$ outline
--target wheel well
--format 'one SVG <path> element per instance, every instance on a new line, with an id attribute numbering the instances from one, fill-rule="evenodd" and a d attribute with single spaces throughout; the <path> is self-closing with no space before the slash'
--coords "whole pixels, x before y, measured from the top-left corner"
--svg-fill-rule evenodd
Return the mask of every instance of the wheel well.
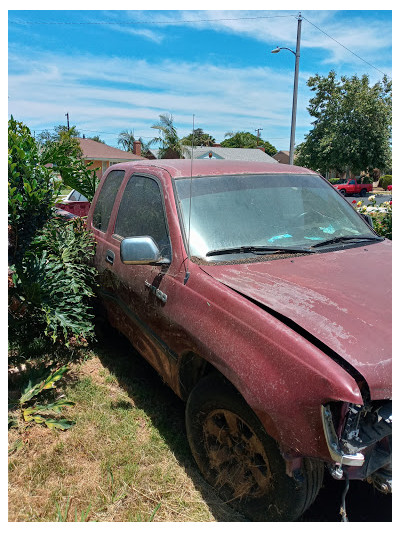
<path id="1" fill-rule="evenodd" d="M 179 387 L 180 395 L 184 401 L 186 401 L 190 393 L 199 380 L 210 373 L 219 374 L 222 379 L 226 379 L 216 368 L 207 361 L 195 353 L 193 352 L 189 352 L 181 356 L 179 364 Z"/>

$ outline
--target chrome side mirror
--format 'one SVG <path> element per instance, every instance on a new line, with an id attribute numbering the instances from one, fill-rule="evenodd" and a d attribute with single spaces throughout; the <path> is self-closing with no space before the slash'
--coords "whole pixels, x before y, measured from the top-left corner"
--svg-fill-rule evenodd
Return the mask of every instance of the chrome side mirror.
<path id="1" fill-rule="evenodd" d="M 160 250 L 152 237 L 146 236 L 140 236 L 138 237 L 129 237 L 122 240 L 120 246 L 120 253 L 121 261 L 125 264 L 148 264 L 157 263 L 161 258 Z"/>

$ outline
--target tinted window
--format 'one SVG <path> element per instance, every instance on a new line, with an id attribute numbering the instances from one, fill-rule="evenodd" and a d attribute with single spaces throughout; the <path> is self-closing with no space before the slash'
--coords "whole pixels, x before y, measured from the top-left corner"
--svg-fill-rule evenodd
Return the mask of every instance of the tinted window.
<path id="1" fill-rule="evenodd" d="M 125 172 L 122 170 L 116 170 L 109 173 L 103 185 L 97 200 L 93 216 L 93 226 L 103 232 L 106 232 L 110 218 L 116 195 L 122 182 Z"/>
<path id="2" fill-rule="evenodd" d="M 166 223 L 162 199 L 160 189 L 156 181 L 152 179 L 138 176 L 133 176 L 127 183 L 121 202 L 115 226 L 115 234 L 123 237 L 146 236 L 151 236 L 157 244 L 163 257 L 171 258 L 171 248 Z"/>

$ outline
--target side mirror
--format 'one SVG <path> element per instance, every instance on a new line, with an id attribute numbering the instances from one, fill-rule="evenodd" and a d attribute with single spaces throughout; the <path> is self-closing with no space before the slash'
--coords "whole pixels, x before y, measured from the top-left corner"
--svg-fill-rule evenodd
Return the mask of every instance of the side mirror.
<path id="1" fill-rule="evenodd" d="M 373 221 L 371 216 L 366 214 L 361 214 L 361 215 L 368 224 L 373 228 Z"/>
<path id="2" fill-rule="evenodd" d="M 152 237 L 146 236 L 140 236 L 138 237 L 129 237 L 122 240 L 120 246 L 120 253 L 121 261 L 125 264 L 148 264 L 157 263 L 161 258 L 160 250 Z"/>

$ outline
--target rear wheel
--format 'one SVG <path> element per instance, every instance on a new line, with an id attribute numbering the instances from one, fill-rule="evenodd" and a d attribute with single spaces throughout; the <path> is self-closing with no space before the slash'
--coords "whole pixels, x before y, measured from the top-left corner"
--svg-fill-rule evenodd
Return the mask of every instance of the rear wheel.
<path id="1" fill-rule="evenodd" d="M 362 188 L 364 189 L 361 189 L 360 194 L 362 197 L 365 197 L 367 193 L 366 189 Z"/>
<path id="2" fill-rule="evenodd" d="M 192 392 L 188 400 L 186 410 L 186 424 L 189 443 L 194 457 L 204 478 L 217 490 L 222 499 L 254 521 L 282 521 L 295 520 L 309 507 L 316 497 L 321 486 L 323 477 L 323 463 L 309 459 L 304 459 L 300 479 L 296 479 L 287 475 L 285 462 L 276 443 L 263 429 L 258 419 L 242 398 L 230 384 L 215 376 L 208 376 L 199 382 Z"/>

